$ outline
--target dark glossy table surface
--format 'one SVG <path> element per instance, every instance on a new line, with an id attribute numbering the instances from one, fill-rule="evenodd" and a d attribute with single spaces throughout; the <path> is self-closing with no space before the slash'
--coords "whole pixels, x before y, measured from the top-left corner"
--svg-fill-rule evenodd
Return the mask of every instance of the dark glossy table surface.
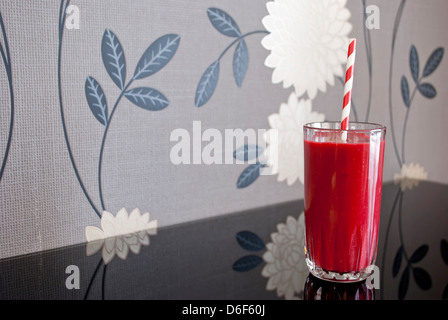
<path id="1" fill-rule="evenodd" d="M 430 182 L 421 182 L 409 189 L 406 184 L 386 184 L 383 189 L 381 223 L 376 264 L 380 270 L 373 277 L 373 287 L 364 281 L 353 284 L 336 284 L 319 280 L 309 275 L 303 257 L 303 201 L 291 202 L 161 229 L 154 235 L 150 235 L 150 246 L 142 245 L 138 254 L 129 251 L 125 260 L 116 256 L 106 265 L 103 260 L 101 248 L 95 255 L 87 256 L 87 244 L 78 245 L 0 260 L 0 299 L 155 299 L 172 300 L 177 299 L 200 300 L 335 299 L 448 299 L 448 186 Z M 79 290 L 77 286 L 76 275 L 79 275 Z"/>

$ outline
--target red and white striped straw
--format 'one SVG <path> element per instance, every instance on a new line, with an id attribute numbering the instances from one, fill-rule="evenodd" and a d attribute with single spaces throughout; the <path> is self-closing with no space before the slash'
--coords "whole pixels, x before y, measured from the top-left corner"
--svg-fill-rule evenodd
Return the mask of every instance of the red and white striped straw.
<path id="1" fill-rule="evenodd" d="M 342 130 L 348 130 L 351 103 L 351 99 L 353 83 L 353 73 L 355 60 L 356 50 L 356 38 L 350 40 L 347 57 L 346 72 L 344 91 L 343 108 L 342 110 L 341 127 Z"/>

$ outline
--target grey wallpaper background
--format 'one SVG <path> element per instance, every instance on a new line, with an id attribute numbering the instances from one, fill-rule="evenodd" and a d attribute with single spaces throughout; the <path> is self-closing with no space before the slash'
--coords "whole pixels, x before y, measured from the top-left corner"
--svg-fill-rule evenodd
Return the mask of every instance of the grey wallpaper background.
<path id="1" fill-rule="evenodd" d="M 264 64 L 270 52 L 261 45 L 266 34 L 259 33 L 245 37 L 249 57 L 247 72 L 240 87 L 235 83 L 232 67 L 233 50 L 229 50 L 220 61 L 219 81 L 211 98 L 201 107 L 195 107 L 195 93 L 202 74 L 233 40 L 217 31 L 212 25 L 207 14 L 207 8 L 218 8 L 228 13 L 238 25 L 242 33 L 266 29 L 261 20 L 269 14 L 265 1 L 179 1 L 171 0 L 149 1 L 88 1 L 74 0 L 69 3 L 79 8 L 79 29 L 65 29 L 60 43 L 59 16 L 61 1 L 7 1 L 1 0 L 0 9 L 9 46 L 14 94 L 14 121 L 9 152 L 0 183 L 0 258 L 24 254 L 84 242 L 86 226 L 100 226 L 99 219 L 82 190 L 73 168 L 64 135 L 60 106 L 62 101 L 68 141 L 80 178 L 94 206 L 101 210 L 98 181 L 98 161 L 105 127 L 93 116 L 86 99 L 85 83 L 88 76 L 97 80 L 106 96 L 109 113 L 120 95 L 120 90 L 106 71 L 101 54 L 102 37 L 107 28 L 119 39 L 125 55 L 128 82 L 147 47 L 162 35 L 177 34 L 180 38 L 178 48 L 171 60 L 161 70 L 147 78 L 136 80 L 131 87 L 150 87 L 159 90 L 170 102 L 163 110 L 151 112 L 138 107 L 126 98 L 121 99 L 108 129 L 102 164 L 102 190 L 105 209 L 115 215 L 123 207 L 130 211 L 136 208 L 149 213 L 162 227 L 303 198 L 303 185 L 299 180 L 290 186 L 276 175 L 262 176 L 246 188 L 236 188 L 237 179 L 247 165 L 173 165 L 170 160 L 170 150 L 176 143 L 169 140 L 171 132 L 180 127 L 192 132 L 193 121 L 201 121 L 203 129 L 269 129 L 268 117 L 279 109 L 295 89 L 272 83 L 273 70 Z M 418 50 L 420 75 L 424 72 L 425 63 L 436 48 L 445 48 L 448 43 L 447 24 L 448 2 L 441 0 L 366 1 L 380 8 L 380 30 L 370 30 L 372 64 L 370 122 L 384 123 L 388 128 L 384 180 L 388 182 L 404 171 L 402 164 L 417 163 L 423 167 L 428 180 L 448 184 L 447 151 L 444 131 L 448 117 L 446 81 L 448 77 L 446 57 L 442 58 L 437 67 L 427 78 L 437 91 L 435 96 L 416 93 L 409 108 L 404 104 L 402 78 L 406 76 L 411 94 L 414 89 L 409 60 L 412 44 Z M 353 100 L 359 120 L 366 120 L 369 91 L 369 73 L 365 42 L 363 1 L 348 0 L 346 6 L 351 13 L 349 20 L 353 27 L 349 35 L 358 39 L 353 92 Z M 312 101 L 313 111 L 325 114 L 326 120 L 340 120 L 343 87 L 337 78 L 332 86 L 327 84 L 325 92 L 319 91 Z M 10 131 L 11 106 L 7 69 L 3 64 L 0 68 L 0 148 L 2 161 Z M 402 137 L 404 131 L 406 161 L 396 160 L 391 123 L 400 156 L 402 152 Z M 394 52 L 391 57 L 392 41 L 400 6 L 402 10 L 395 36 Z M 61 87 L 58 86 L 58 63 L 60 63 Z M 57 57 L 61 43 L 61 61 Z"/>

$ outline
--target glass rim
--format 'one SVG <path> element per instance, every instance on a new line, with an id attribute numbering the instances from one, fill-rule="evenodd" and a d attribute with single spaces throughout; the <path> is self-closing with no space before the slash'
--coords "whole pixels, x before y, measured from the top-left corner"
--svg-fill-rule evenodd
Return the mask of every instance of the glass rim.
<path id="1" fill-rule="evenodd" d="M 302 128 L 307 129 L 325 131 L 331 132 L 338 131 L 362 132 L 375 132 L 386 131 L 386 127 L 387 126 L 376 123 L 368 122 L 360 122 L 356 121 L 352 122 L 349 122 L 349 126 L 355 124 L 367 125 L 371 126 L 371 128 L 365 129 L 359 128 L 344 130 L 340 129 L 328 128 L 323 128 L 314 126 L 314 125 L 319 124 L 326 124 L 324 123 L 333 124 L 341 124 L 341 122 L 339 121 L 319 121 L 315 122 L 305 123 Z"/>

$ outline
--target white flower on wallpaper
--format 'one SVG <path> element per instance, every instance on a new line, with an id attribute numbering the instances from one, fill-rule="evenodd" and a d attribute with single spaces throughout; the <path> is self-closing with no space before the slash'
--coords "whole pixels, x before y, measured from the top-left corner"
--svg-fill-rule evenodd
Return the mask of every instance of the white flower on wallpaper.
<path id="1" fill-rule="evenodd" d="M 111 213 L 104 211 L 101 218 L 101 229 L 93 226 L 86 227 L 85 231 L 87 242 L 87 255 L 90 256 L 102 249 L 102 257 L 106 265 L 116 256 L 123 260 L 127 258 L 129 251 L 138 254 L 142 245 L 149 246 L 150 242 L 149 235 L 157 235 L 158 220 L 152 220 L 151 222 L 149 213 L 141 214 L 138 208 L 134 209 L 129 215 L 124 207 L 114 217 Z"/>
<path id="2" fill-rule="evenodd" d="M 270 131 L 265 135 L 265 139 L 268 146 L 263 155 L 268 158 L 267 162 L 270 168 L 272 174 L 278 174 L 278 182 L 285 181 L 291 187 L 298 179 L 302 184 L 304 180 L 303 135 L 303 125 L 310 122 L 324 121 L 325 115 L 312 110 L 312 105 L 311 100 L 298 99 L 293 91 L 289 96 L 288 103 L 282 103 L 279 109 L 279 113 L 272 114 L 267 118 L 271 129 L 275 129 L 277 133 L 277 139 L 270 139 Z M 273 153 L 278 156 L 272 157 Z"/>
<path id="3" fill-rule="evenodd" d="M 427 172 L 425 170 L 421 165 L 417 163 L 417 164 L 412 163 L 408 165 L 406 164 L 402 164 L 401 172 L 394 175 L 394 180 L 395 184 L 400 184 L 401 191 L 409 190 L 418 185 L 420 181 L 427 180 L 428 176 Z"/>
<path id="4" fill-rule="evenodd" d="M 271 234 L 272 242 L 266 245 L 268 251 L 262 256 L 266 264 L 262 271 L 262 275 L 269 279 L 266 288 L 268 290 L 276 290 L 278 298 L 284 296 L 285 299 L 290 300 L 300 298 L 295 294 L 300 294 L 303 290 L 306 278 L 309 272 L 306 265 L 304 249 L 305 241 L 305 236 L 304 213 L 302 212 L 297 219 L 288 216 L 286 224 L 282 223 L 277 225 L 277 232 Z"/>
<path id="5" fill-rule="evenodd" d="M 328 0 L 324 1 L 308 0 L 276 0 L 267 3 L 268 15 L 262 19 L 263 26 L 271 33 L 263 38 L 262 44 L 265 49 L 270 50 L 270 54 L 265 61 L 265 66 L 273 68 L 272 83 L 278 83 L 283 82 L 284 89 L 294 85 L 296 95 L 300 98 L 306 91 L 309 98 L 313 99 L 319 90 L 325 93 L 327 84 L 334 85 L 334 76 L 343 76 L 343 65 L 346 61 L 348 41 L 348 35 L 352 29 L 352 25 L 348 21 L 351 15 L 350 11 L 345 6 L 347 0 Z"/>

